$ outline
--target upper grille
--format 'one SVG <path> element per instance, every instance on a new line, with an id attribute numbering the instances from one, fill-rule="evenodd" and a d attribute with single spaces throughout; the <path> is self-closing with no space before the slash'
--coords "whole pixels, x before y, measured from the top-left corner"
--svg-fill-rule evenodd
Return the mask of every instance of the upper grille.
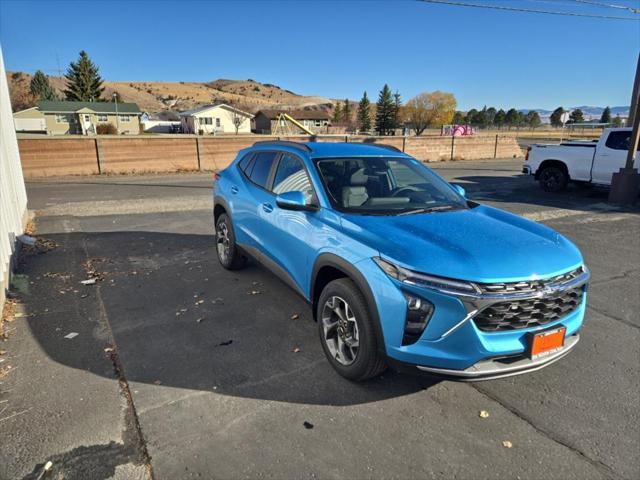
<path id="1" fill-rule="evenodd" d="M 580 267 L 572 271 L 553 277 L 541 280 L 535 280 L 507 283 L 477 284 L 483 293 L 494 294 L 536 291 L 548 286 L 562 284 L 574 279 L 583 273 L 584 269 Z"/>
<path id="2" fill-rule="evenodd" d="M 480 330 L 487 331 L 500 331 L 527 328 L 543 325 L 559 319 L 572 312 L 581 304 L 585 286 L 575 287 L 546 297 L 520 300 L 506 301 L 494 304 L 484 309 L 478 314 L 473 319 Z"/>

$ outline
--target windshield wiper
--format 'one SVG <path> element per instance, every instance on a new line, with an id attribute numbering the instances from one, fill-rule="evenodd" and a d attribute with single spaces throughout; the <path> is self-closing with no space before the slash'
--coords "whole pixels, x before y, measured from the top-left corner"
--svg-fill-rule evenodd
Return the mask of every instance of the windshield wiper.
<path id="1" fill-rule="evenodd" d="M 408 215 L 423 213 L 430 213 L 440 211 L 450 210 L 460 208 L 460 207 L 453 205 L 439 205 L 437 206 L 429 207 L 425 207 L 407 211 L 397 214 L 397 216 L 401 216 Z"/>

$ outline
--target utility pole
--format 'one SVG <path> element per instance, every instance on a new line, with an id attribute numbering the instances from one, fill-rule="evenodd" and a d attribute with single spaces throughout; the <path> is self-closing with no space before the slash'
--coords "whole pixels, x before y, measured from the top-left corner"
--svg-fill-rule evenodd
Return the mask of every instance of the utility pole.
<path id="1" fill-rule="evenodd" d="M 636 200 L 640 187 L 640 175 L 637 168 L 634 168 L 634 158 L 637 154 L 638 146 L 640 142 L 640 114 L 639 110 L 640 102 L 640 53 L 638 59 L 634 84 L 629 115 L 628 124 L 632 129 L 627 157 L 625 166 L 618 172 L 613 174 L 611 189 L 609 196 L 609 201 L 613 203 L 626 204 L 633 204 Z"/>
<path id="2" fill-rule="evenodd" d="M 119 127 L 119 118 L 118 111 L 117 94 L 115 91 L 113 94 L 113 98 L 115 103 L 116 119 L 117 128 L 117 132 L 118 136 L 120 134 Z"/>

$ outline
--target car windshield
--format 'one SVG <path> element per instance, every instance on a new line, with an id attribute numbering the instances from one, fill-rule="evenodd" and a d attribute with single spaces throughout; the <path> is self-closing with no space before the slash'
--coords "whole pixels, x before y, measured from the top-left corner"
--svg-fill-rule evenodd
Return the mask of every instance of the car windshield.
<path id="1" fill-rule="evenodd" d="M 392 215 L 432 212 L 467 208 L 466 201 L 452 187 L 433 172 L 414 159 L 406 157 L 371 158 L 358 157 L 354 158 L 322 158 L 314 160 L 333 207 L 340 211 L 365 214 Z"/>

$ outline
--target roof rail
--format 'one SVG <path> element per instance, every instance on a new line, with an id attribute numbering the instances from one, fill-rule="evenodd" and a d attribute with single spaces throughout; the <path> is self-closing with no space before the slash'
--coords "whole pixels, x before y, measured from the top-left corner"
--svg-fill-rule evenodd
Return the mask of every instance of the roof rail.
<path id="1" fill-rule="evenodd" d="M 403 151 L 398 148 L 394 146 L 385 144 L 380 144 L 372 143 L 374 144 L 370 144 L 370 145 L 382 148 L 393 151 L 401 153 L 405 153 Z"/>
<path id="2" fill-rule="evenodd" d="M 312 152 L 311 148 L 307 145 L 299 142 L 292 141 L 276 140 L 271 141 L 259 141 L 254 143 L 253 146 L 279 145 L 293 148 L 297 148 L 303 150 L 307 152 Z"/>

